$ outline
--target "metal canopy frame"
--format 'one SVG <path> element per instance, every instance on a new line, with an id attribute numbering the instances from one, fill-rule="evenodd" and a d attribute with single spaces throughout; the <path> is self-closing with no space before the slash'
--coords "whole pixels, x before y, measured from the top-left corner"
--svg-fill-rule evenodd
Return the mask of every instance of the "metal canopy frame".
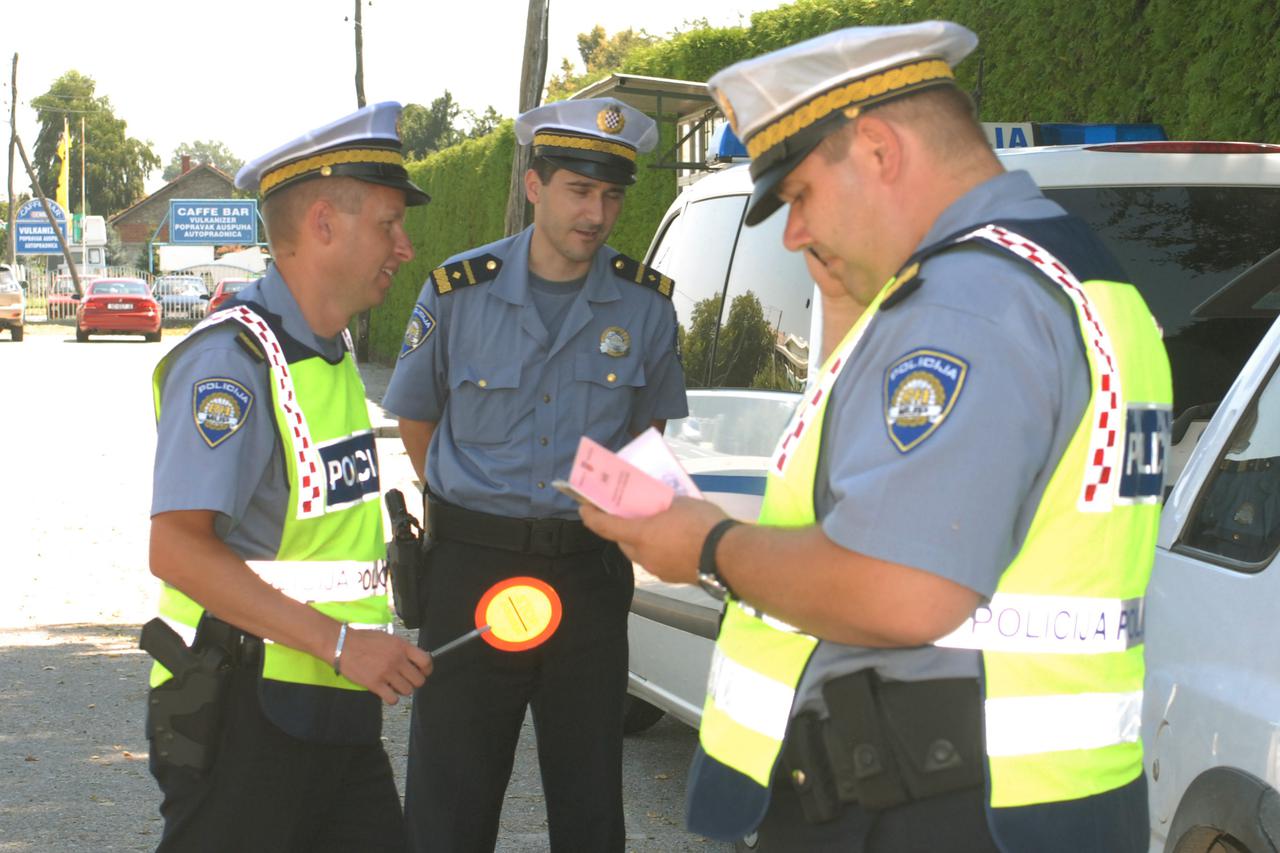
<path id="1" fill-rule="evenodd" d="M 602 97 L 614 97 L 642 112 L 655 116 L 660 123 L 669 117 L 678 131 L 680 123 L 689 123 L 689 129 L 678 138 L 670 150 L 648 168 L 703 171 L 708 169 L 707 162 L 686 162 L 678 159 L 681 146 L 692 136 L 705 128 L 708 122 L 721 113 L 711 96 L 705 83 L 693 81 L 614 73 L 573 94 L 569 99 L 584 99 Z"/>

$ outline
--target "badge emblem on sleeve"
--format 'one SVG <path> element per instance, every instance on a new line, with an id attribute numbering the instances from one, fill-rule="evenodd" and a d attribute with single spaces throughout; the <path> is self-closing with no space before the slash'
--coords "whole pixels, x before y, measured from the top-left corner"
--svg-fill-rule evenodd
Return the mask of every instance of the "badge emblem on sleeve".
<path id="1" fill-rule="evenodd" d="M 254 394 L 236 381 L 226 378 L 208 378 L 195 383 L 193 387 L 193 419 L 202 438 L 210 448 L 216 447 L 225 441 L 243 425 L 254 403 Z"/>
<path id="2" fill-rule="evenodd" d="M 938 350 L 918 349 L 905 355 L 892 364 L 885 373 L 884 394 L 886 423 L 890 439 L 901 453 L 907 453 L 919 445 L 940 426 L 950 413 L 963 387 L 969 365 L 964 359 Z"/>
<path id="3" fill-rule="evenodd" d="M 415 304 L 406 330 L 399 357 L 402 358 L 422 345 L 435 329 L 436 323 L 431 314 L 421 304 Z"/>

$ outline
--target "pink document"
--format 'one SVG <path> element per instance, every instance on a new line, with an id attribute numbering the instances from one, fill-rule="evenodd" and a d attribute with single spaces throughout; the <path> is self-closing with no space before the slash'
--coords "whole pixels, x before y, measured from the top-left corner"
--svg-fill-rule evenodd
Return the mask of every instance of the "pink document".
<path id="1" fill-rule="evenodd" d="M 626 518 L 634 518 L 650 516 L 667 509 L 675 496 L 675 490 L 665 483 L 651 476 L 589 438 L 583 437 L 580 442 L 568 481 L 556 481 L 553 485 L 578 500 L 585 500 L 605 511 Z"/>

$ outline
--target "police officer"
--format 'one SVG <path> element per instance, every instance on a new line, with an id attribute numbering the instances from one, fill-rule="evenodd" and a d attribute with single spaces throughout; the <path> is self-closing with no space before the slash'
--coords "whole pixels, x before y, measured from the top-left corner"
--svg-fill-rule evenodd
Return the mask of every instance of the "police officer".
<path id="1" fill-rule="evenodd" d="M 517 140 L 533 146 L 532 166 L 523 178 L 535 223 L 519 234 L 454 257 L 431 274 L 416 304 L 383 406 L 398 416 L 405 448 L 419 473 L 425 470 L 427 527 L 433 541 L 419 644 L 427 650 L 472 630 L 477 603 L 490 585 L 515 575 L 546 581 L 562 599 L 563 619 L 556 633 L 537 649 L 511 653 L 476 642 L 442 657 L 429 685 L 415 694 L 405 804 L 410 843 L 417 851 L 489 851 L 494 846 L 502 801 L 526 707 L 533 710 L 552 850 L 620 851 L 625 837 L 621 796 L 621 736 L 627 665 L 626 618 L 633 589 L 631 564 L 581 525 L 571 500 L 552 487 L 552 480 L 566 477 L 582 435 L 615 449 L 646 428 L 687 414 L 669 279 L 604 245 L 636 173 L 636 153 L 651 150 L 658 136 L 653 120 L 612 98 L 548 104 L 518 117 Z"/>
<path id="2" fill-rule="evenodd" d="M 406 206 L 429 201 L 405 173 L 396 126 L 399 104 L 375 104 L 292 141 L 246 165 L 237 175 L 238 188 L 258 191 L 274 262 L 265 276 L 193 330 L 155 369 L 158 431 L 152 511 L 150 570 L 163 581 L 160 617 L 201 655 L 216 654 L 217 669 L 197 675 L 154 666 L 148 722 L 152 770 L 164 794 L 162 851 L 404 850 L 403 826 L 392 771 L 380 741 L 381 702 L 392 704 L 422 684 L 431 667 L 430 656 L 389 632 L 377 455 L 346 326 L 353 316 L 383 302 L 397 268 L 414 255 L 403 225 Z M 171 660 L 190 656 L 180 644 Z"/>
<path id="3" fill-rule="evenodd" d="M 689 788 L 690 828 L 727 839 L 756 830 L 763 851 L 1138 851 L 1146 849 L 1146 793 L 1138 732 L 1142 690 L 1141 600 L 1152 564 L 1171 391 L 1167 359 L 1154 320 L 1105 247 L 1078 221 L 1042 195 L 1027 174 L 1003 172 L 951 70 L 977 44 L 975 35 L 954 23 L 927 23 L 842 30 L 730 67 L 711 78 L 709 88 L 753 156 L 749 226 L 787 204 L 786 247 L 814 253 L 866 308 L 814 379 L 770 463 L 759 525 L 738 524 L 707 503 L 684 499 L 648 520 L 621 520 L 584 506 L 584 521 L 658 576 L 728 593 Z"/>

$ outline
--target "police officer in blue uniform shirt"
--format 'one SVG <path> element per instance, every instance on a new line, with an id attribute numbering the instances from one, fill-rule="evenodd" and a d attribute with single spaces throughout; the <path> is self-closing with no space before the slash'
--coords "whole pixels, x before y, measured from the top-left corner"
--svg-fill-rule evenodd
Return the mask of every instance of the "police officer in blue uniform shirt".
<path id="1" fill-rule="evenodd" d="M 1146 789 L 1140 761 L 1107 778 L 1082 759 L 1062 773 L 1057 763 L 1137 741 L 1138 706 L 1090 667 L 1135 647 L 1081 648 L 1075 639 L 1041 633 L 1014 648 L 1031 674 L 1069 661 L 1094 689 L 1068 696 L 1047 680 L 995 697 L 1017 709 L 994 714 L 984 701 L 1000 640 L 972 643 L 978 605 L 994 602 L 1022 555 L 1025 599 L 1080 613 L 1098 599 L 1088 584 L 1150 570 L 1151 552 L 1084 560 L 1050 554 L 1043 534 L 1048 523 L 1079 525 L 1084 517 L 1074 490 L 1091 455 L 1072 437 L 1109 426 L 1092 416 L 1095 385 L 1076 310 L 1137 296 L 1102 243 L 1020 172 L 1006 173 L 985 140 L 951 69 L 977 45 L 975 34 L 951 22 L 935 22 L 837 31 L 730 67 L 711 78 L 709 88 L 753 155 L 754 190 L 744 221 L 753 226 L 786 206 L 785 247 L 805 251 L 865 309 L 815 379 L 771 460 L 761 525 L 741 525 L 707 502 L 678 498 L 669 510 L 644 519 L 622 519 L 583 505 L 583 520 L 666 582 L 698 583 L 730 596 L 688 788 L 689 828 L 727 841 L 751 833 L 759 851 L 1021 853 L 1146 850 Z M 1109 329 L 1145 346 L 1143 358 L 1121 364 L 1127 378 L 1168 377 L 1156 327 L 1144 307 Z M 1040 761 L 1036 791 L 1014 790 L 1021 802 L 994 801 L 999 777 L 992 756 Z M 1115 513 L 1159 500 L 1156 487 L 1127 494 L 1113 477 Z M 1053 796 L 1068 785 L 1095 784 L 1094 794 Z M 1039 716 L 1058 701 L 1074 711 L 1045 720 Z M 1154 409 L 1168 401 L 1138 397 L 1130 405 Z M 1131 431 L 1125 440 L 1157 441 L 1158 434 Z M 1074 275 L 1089 291 L 1068 292 Z"/>
<path id="2" fill-rule="evenodd" d="M 516 235 L 454 257 L 430 275 L 415 307 L 383 406 L 399 417 L 403 441 L 416 470 L 425 473 L 427 526 L 433 540 L 419 645 L 427 650 L 473 629 L 476 604 L 490 585 L 513 576 L 538 577 L 556 590 L 563 603 L 563 622 L 544 646 L 512 653 L 474 642 L 441 659 L 427 687 L 415 694 L 405 806 L 410 844 L 418 851 L 490 851 L 495 843 L 499 816 L 526 707 L 532 707 L 553 851 L 621 851 L 625 838 L 621 793 L 622 713 L 627 672 L 626 618 L 633 590 L 632 564 L 582 526 L 573 501 L 552 487 L 552 480 L 566 477 L 582 435 L 615 449 L 646 428 L 687 414 L 669 279 L 604 245 L 635 177 L 637 153 L 652 149 L 658 132 L 653 120 L 619 101 L 600 99 L 549 104 L 524 114 L 515 122 L 518 141 L 533 146 L 533 163 L 524 180 L 535 224 Z"/>
<path id="3" fill-rule="evenodd" d="M 345 329 L 351 317 L 382 302 L 398 266 L 414 256 L 403 222 L 406 207 L 429 200 L 406 176 L 396 129 L 399 104 L 375 104 L 282 146 L 245 166 L 236 179 L 240 189 L 259 191 L 274 263 L 263 277 L 193 331 L 157 368 L 158 432 L 152 508 L 151 571 L 164 581 L 160 616 L 184 641 L 222 661 L 218 688 L 202 694 L 196 679 L 178 671 L 153 673 L 150 708 L 151 768 L 163 792 L 164 851 L 404 851 L 402 813 L 389 760 L 380 742 L 381 706 L 410 694 L 430 670 L 429 655 L 389 632 L 385 577 L 376 562 L 384 553 L 376 460 L 363 392 Z M 288 412 L 290 429 L 317 442 L 282 438 L 280 412 Z M 356 477 L 328 477 L 332 464 L 350 466 Z M 167 664 L 185 660 L 181 647 L 168 646 Z"/>

